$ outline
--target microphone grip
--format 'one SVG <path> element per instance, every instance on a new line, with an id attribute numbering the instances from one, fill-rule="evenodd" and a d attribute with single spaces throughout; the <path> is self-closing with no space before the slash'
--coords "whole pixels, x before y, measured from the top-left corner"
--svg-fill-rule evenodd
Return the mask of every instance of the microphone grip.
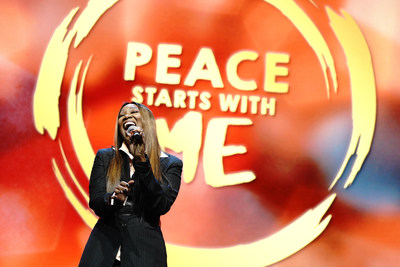
<path id="1" fill-rule="evenodd" d="M 134 139 L 136 143 L 141 143 L 142 141 L 142 137 L 140 133 L 136 132 L 133 134 L 133 139 Z"/>

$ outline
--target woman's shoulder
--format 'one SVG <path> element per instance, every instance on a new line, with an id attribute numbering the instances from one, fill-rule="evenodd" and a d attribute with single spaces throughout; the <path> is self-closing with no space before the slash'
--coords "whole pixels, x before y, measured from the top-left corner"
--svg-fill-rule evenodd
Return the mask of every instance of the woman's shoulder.
<path id="1" fill-rule="evenodd" d="M 110 147 L 108 148 L 103 148 L 98 150 L 96 156 L 103 157 L 111 157 L 115 154 L 115 150 L 114 147 Z"/>
<path id="2" fill-rule="evenodd" d="M 182 166 L 183 164 L 182 160 L 175 156 L 171 154 L 167 153 L 163 151 L 161 156 L 161 160 L 162 164 L 164 162 L 169 165 L 171 164 L 178 165 Z"/>

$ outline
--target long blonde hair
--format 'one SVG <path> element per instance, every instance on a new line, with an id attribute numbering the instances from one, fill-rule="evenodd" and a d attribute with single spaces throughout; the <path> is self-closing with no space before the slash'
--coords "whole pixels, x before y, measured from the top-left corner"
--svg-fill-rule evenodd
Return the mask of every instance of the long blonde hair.
<path id="1" fill-rule="evenodd" d="M 161 148 L 159 144 L 157 135 L 155 118 L 153 114 L 149 108 L 142 104 L 134 102 L 127 102 L 122 105 L 118 113 L 115 127 L 114 140 L 115 150 L 115 154 L 110 163 L 107 173 L 107 192 L 111 192 L 114 191 L 116 185 L 120 184 L 121 171 L 123 160 L 121 153 L 119 150 L 123 142 L 123 138 L 119 130 L 118 117 L 123 107 L 129 104 L 133 104 L 137 106 L 139 110 L 142 120 L 142 124 L 143 128 L 146 151 L 145 151 L 148 156 L 153 174 L 158 181 L 162 183 L 162 179 L 160 163 L 160 158 Z"/>

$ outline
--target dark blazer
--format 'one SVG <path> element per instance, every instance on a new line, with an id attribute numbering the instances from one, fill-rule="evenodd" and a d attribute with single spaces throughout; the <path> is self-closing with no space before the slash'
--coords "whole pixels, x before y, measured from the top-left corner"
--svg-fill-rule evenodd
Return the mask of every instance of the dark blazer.
<path id="1" fill-rule="evenodd" d="M 108 203 L 111 193 L 106 193 L 107 171 L 115 152 L 113 148 L 99 150 L 96 155 L 90 178 L 89 189 L 89 207 L 100 217 L 91 233 L 78 266 L 112 266 L 119 248 L 121 245 L 121 266 L 141 266 L 146 267 L 167 265 L 165 244 L 159 224 L 160 216 L 169 211 L 177 196 L 180 186 L 182 167 L 182 161 L 175 156 L 160 157 L 163 181 L 161 184 L 156 180 L 151 170 L 149 161 L 143 162 L 133 162 L 135 172 L 132 178 L 135 182 L 131 194 L 128 198 L 131 205 L 122 206 L 119 202 L 112 206 Z M 130 181 L 129 157 L 122 151 L 123 163 L 121 181 Z"/>

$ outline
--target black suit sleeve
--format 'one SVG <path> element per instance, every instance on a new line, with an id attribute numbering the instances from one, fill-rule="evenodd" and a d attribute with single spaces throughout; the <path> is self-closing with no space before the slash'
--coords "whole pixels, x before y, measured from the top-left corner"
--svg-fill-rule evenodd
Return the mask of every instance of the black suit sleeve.
<path id="1" fill-rule="evenodd" d="M 91 173 L 89 185 L 89 207 L 94 211 L 97 216 L 101 217 L 105 217 L 113 215 L 116 207 L 108 205 L 108 201 L 111 194 L 106 192 L 107 172 L 109 165 L 110 160 L 109 159 L 111 153 L 107 152 L 107 150 L 99 150 L 96 155 L 95 159 Z"/>
<path id="2" fill-rule="evenodd" d="M 181 176 L 183 164 L 181 160 L 170 155 L 168 158 L 163 159 L 162 166 L 163 180 L 160 184 L 153 175 L 149 161 L 143 162 L 134 162 L 135 174 L 135 180 L 139 179 L 144 188 L 145 193 L 144 200 L 144 206 L 145 210 L 153 215 L 163 215 L 169 211 L 177 196 L 179 191 L 181 180 Z"/>

